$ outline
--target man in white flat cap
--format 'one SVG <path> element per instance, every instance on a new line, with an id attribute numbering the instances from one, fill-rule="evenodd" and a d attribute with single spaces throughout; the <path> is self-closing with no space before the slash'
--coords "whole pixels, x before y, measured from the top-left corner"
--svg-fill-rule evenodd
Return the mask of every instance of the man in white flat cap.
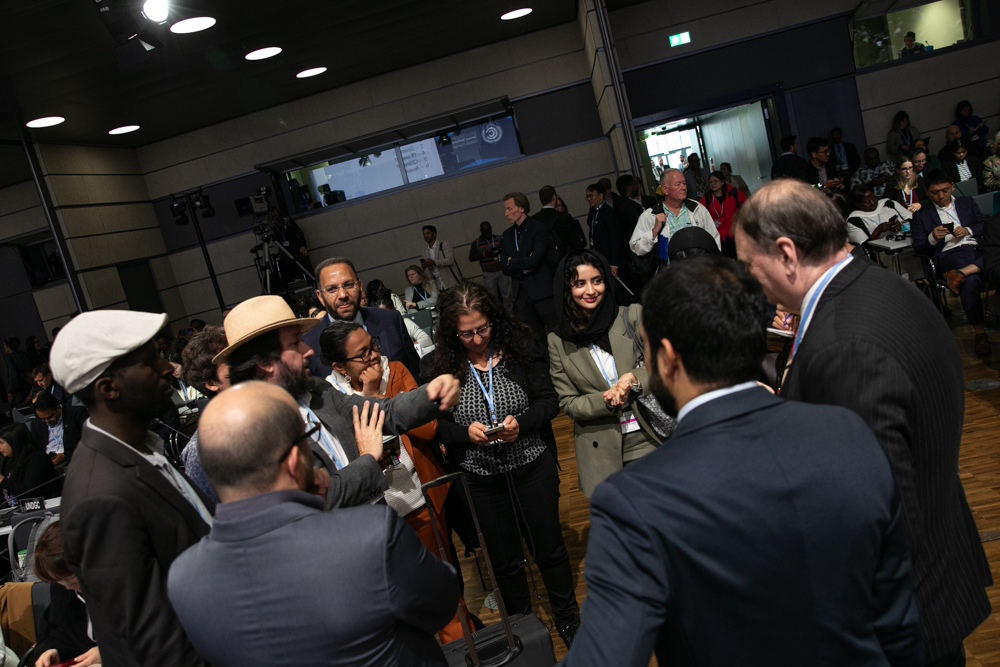
<path id="1" fill-rule="evenodd" d="M 460 390 L 459 381 L 452 375 L 442 375 L 423 386 L 390 399 L 368 398 L 343 394 L 322 378 L 313 378 L 309 369 L 314 350 L 302 340 L 302 334 L 322 322 L 311 318 L 297 318 L 282 297 L 266 295 L 252 298 L 237 305 L 225 319 L 224 327 L 229 345 L 215 357 L 214 363 L 229 363 L 229 380 L 232 385 L 251 380 L 259 380 L 280 386 L 296 399 L 307 429 L 319 425 L 310 441 L 315 466 L 325 472 L 316 476 L 317 484 L 330 482 L 326 492 L 326 509 L 357 506 L 379 501 L 388 487 L 383 470 L 389 463 L 382 440 L 362 435 L 379 419 L 383 419 L 382 433 L 387 436 L 398 435 L 438 418 L 441 412 L 456 405 Z M 186 463 L 188 471 L 201 463 L 191 456 Z"/>
<path id="2" fill-rule="evenodd" d="M 166 589 L 167 571 L 175 558 L 209 532 L 215 505 L 164 459 L 161 439 L 148 430 L 148 425 L 171 405 L 170 364 L 160 356 L 153 338 L 166 325 L 166 315 L 126 311 L 100 310 L 80 314 L 64 327 L 52 347 L 50 363 L 55 380 L 82 401 L 90 413 L 68 472 L 61 504 L 61 524 L 65 560 L 77 576 L 104 664 L 131 667 L 199 667 L 207 664 L 190 643 L 169 602 Z"/>

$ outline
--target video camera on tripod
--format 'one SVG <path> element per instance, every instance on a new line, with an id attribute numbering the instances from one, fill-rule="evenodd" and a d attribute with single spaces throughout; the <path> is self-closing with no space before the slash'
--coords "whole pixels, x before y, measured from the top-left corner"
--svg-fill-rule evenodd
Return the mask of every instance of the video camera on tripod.
<path id="1" fill-rule="evenodd" d="M 256 243 L 250 250 L 254 257 L 254 261 L 262 287 L 262 294 L 274 294 L 276 286 L 281 285 L 280 291 L 294 291 L 295 282 L 306 284 L 315 282 L 315 276 L 288 247 L 292 233 L 302 234 L 292 222 L 272 218 L 272 210 L 280 214 L 277 208 L 270 205 L 271 188 L 265 186 L 260 188 L 251 196 L 239 199 L 234 202 L 240 217 L 254 216 L 253 231 Z M 293 267 L 297 267 L 299 271 L 295 271 Z"/>

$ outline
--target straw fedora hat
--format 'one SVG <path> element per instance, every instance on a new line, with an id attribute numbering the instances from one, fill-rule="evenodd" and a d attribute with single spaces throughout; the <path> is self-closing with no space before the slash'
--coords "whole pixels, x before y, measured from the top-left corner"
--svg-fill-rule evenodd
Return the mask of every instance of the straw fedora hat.
<path id="1" fill-rule="evenodd" d="M 319 320 L 308 318 L 297 318 L 290 307 L 282 297 L 274 295 L 265 295 L 249 299 L 236 306 L 225 319 L 224 327 L 229 345 L 213 358 L 213 364 L 224 363 L 233 351 L 245 343 L 262 334 L 289 326 L 299 326 L 303 333 L 320 324 Z"/>

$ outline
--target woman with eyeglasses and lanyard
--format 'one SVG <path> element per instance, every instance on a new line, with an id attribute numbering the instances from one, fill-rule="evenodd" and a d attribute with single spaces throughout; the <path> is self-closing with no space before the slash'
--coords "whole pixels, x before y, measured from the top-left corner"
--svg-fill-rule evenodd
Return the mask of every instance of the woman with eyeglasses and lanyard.
<path id="1" fill-rule="evenodd" d="M 604 257 L 590 250 L 572 251 L 556 269 L 553 288 L 558 308 L 558 326 L 548 337 L 551 377 L 559 397 L 560 408 L 574 421 L 576 459 L 580 490 L 588 499 L 601 481 L 624 466 L 655 450 L 661 441 L 641 411 L 631 406 L 649 384 L 646 368 L 639 366 L 643 343 L 639 333 L 642 309 L 639 304 L 619 308 L 612 290 L 606 289 L 611 267 Z"/>
<path id="2" fill-rule="evenodd" d="M 442 293 L 439 302 L 440 315 L 432 376 L 455 373 L 462 385 L 459 401 L 450 417 L 438 418 L 438 435 L 465 473 L 503 600 L 509 614 L 529 614 L 531 606 L 519 525 L 527 530 L 523 537 L 541 572 L 559 634 L 569 647 L 578 626 L 578 610 L 571 566 L 559 524 L 559 481 L 551 422 L 558 412 L 558 402 L 541 345 L 530 338 L 530 329 L 508 315 L 500 302 L 478 283 L 462 283 Z"/>
<path id="3" fill-rule="evenodd" d="M 925 187 L 923 177 L 919 174 L 914 162 L 910 157 L 903 156 L 896 159 L 895 176 L 887 185 L 884 194 L 884 198 L 894 201 L 907 208 L 913 214 L 922 207 L 921 202 L 926 199 Z"/>
<path id="4" fill-rule="evenodd" d="M 320 347 L 324 362 L 330 364 L 333 370 L 326 380 L 342 393 L 371 397 L 388 398 L 419 388 L 416 380 L 401 362 L 388 360 L 380 354 L 378 337 L 373 337 L 355 321 L 334 321 L 324 329 L 320 337 Z M 438 555 L 439 551 L 430 518 L 421 490 L 421 485 L 444 475 L 445 470 L 431 448 L 430 441 L 435 437 L 437 422 L 431 421 L 400 436 L 399 463 L 386 468 L 384 472 L 389 486 L 384 495 L 386 501 L 417 533 L 425 547 L 433 554 Z M 430 489 L 429 495 L 439 522 L 441 540 L 447 545 L 448 535 L 444 506 L 450 484 Z M 438 634 L 445 643 L 464 637 L 457 614 Z"/>

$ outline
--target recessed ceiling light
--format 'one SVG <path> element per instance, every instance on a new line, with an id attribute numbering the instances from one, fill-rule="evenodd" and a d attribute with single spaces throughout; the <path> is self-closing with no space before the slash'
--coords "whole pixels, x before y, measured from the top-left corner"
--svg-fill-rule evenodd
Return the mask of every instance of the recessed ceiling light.
<path id="1" fill-rule="evenodd" d="M 515 19 L 520 18 L 529 14 L 532 12 L 532 8 L 522 8 L 520 9 L 514 10 L 506 13 L 501 16 L 501 20 L 511 20 Z"/>
<path id="2" fill-rule="evenodd" d="M 194 17 L 177 22 L 170 26 L 170 31 L 177 34 L 187 34 L 202 31 L 212 27 L 216 24 L 216 20 L 211 17 Z"/>
<path id="3" fill-rule="evenodd" d="M 298 78 L 306 78 L 318 75 L 323 73 L 327 71 L 327 67 L 316 67 L 299 72 L 296 76 Z"/>
<path id="4" fill-rule="evenodd" d="M 169 4 L 167 0 L 145 0 L 142 6 L 142 13 L 147 19 L 156 23 L 163 23 L 167 20 L 169 12 Z"/>
<path id="5" fill-rule="evenodd" d="M 116 135 L 129 133 L 140 129 L 140 126 L 136 125 L 128 125 L 109 130 L 108 134 L 112 135 Z"/>
<path id="6" fill-rule="evenodd" d="M 282 49 L 278 47 L 266 47 L 251 52 L 245 55 L 245 59 L 253 61 L 266 59 L 277 55 L 282 52 Z"/>
<path id="7" fill-rule="evenodd" d="M 61 124 L 66 120 L 62 117 L 55 116 L 51 117 L 45 117 L 32 120 L 26 123 L 27 127 L 32 128 L 43 128 Z"/>

